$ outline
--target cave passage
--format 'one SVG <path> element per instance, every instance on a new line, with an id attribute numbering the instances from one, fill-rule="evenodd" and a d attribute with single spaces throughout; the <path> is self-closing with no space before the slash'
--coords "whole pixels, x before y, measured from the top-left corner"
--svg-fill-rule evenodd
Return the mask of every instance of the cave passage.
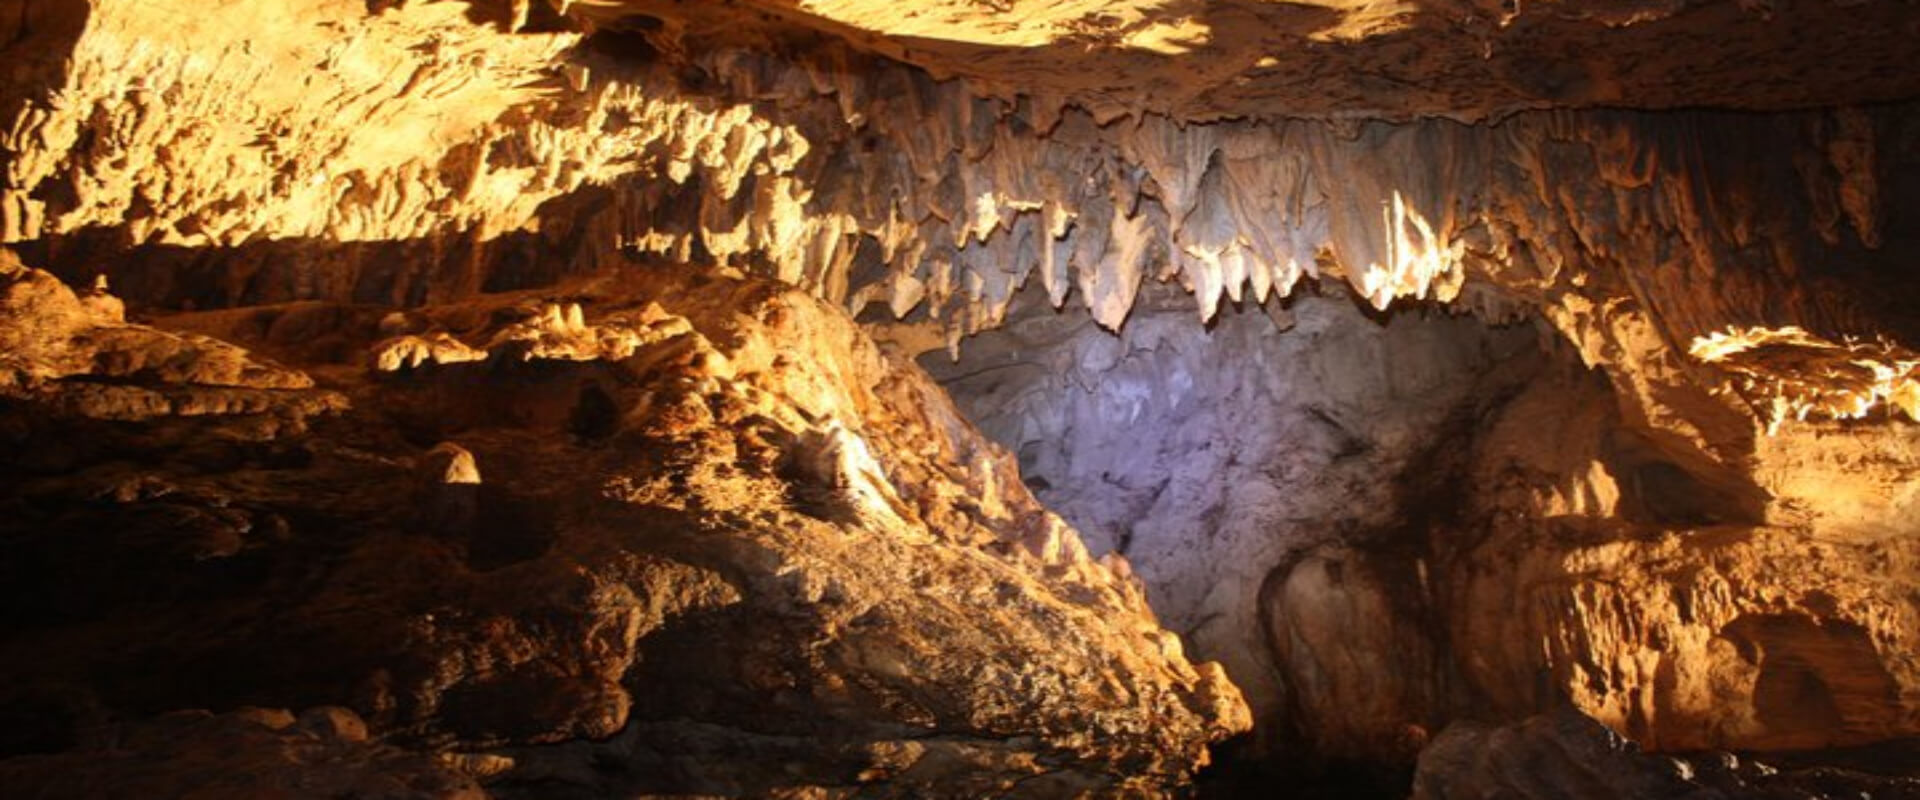
<path id="1" fill-rule="evenodd" d="M 1495 325 L 1434 306 L 1411 306 L 1380 315 L 1345 290 L 1305 291 L 1283 304 L 1226 308 L 1210 326 L 1197 325 L 1177 288 L 1151 285 L 1120 332 L 1108 332 L 1081 311 L 1054 311 L 1037 292 L 1016 301 L 1004 325 L 966 340 L 956 360 L 939 351 L 919 359 L 986 436 L 1017 455 L 1022 477 L 1038 499 L 1073 525 L 1094 554 L 1121 553 L 1144 582 L 1155 613 L 1197 656 L 1221 661 L 1252 703 L 1259 727 L 1244 751 L 1288 752 L 1296 762 L 1349 762 L 1399 775 L 1402 794 L 1418 744 L 1466 707 L 1443 663 L 1448 642 L 1432 633 L 1448 600 L 1429 583 L 1428 562 L 1466 532 L 1471 458 L 1515 396 L 1530 389 L 1575 416 L 1604 400 L 1607 391 L 1536 319 Z M 1312 564 L 1329 570 L 1315 587 L 1300 582 Z M 1342 586 L 1343 560 L 1355 581 Z"/>
<path id="2" fill-rule="evenodd" d="M 1916 795 L 1920 709 L 1920 24 L 1913 0 L 1653 2 L 862 0 L 0 0 L 0 609 L 0 797 L 759 798 L 1069 799 L 1298 796 L 1605 800 Z"/>

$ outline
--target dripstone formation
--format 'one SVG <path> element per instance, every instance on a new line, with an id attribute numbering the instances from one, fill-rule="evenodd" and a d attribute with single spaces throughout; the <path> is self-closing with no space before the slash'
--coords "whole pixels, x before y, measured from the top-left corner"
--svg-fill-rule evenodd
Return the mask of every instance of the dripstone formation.
<path id="1" fill-rule="evenodd" d="M 1301 2 L 438 0 L 0 0 L 0 593 L 0 794 L 54 797 L 150 795 L 991 797 L 1267 796 L 1282 789 L 1420 797 L 1903 796 L 1920 731 L 1920 194 L 1920 12 L 1909 2 Z"/>

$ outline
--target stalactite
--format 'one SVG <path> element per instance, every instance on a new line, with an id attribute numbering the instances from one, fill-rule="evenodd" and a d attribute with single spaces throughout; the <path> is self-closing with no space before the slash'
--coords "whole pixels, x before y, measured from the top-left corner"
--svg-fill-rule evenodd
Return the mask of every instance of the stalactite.
<path id="1" fill-rule="evenodd" d="M 618 251 L 752 268 L 855 308 L 880 299 L 897 319 L 924 308 L 953 345 L 1004 318 L 1015 290 L 1036 278 L 1056 306 L 1075 296 L 1109 330 L 1123 327 L 1144 280 L 1178 281 L 1205 322 L 1226 302 L 1275 302 L 1308 278 L 1341 278 L 1378 310 L 1403 299 L 1470 300 L 1466 310 L 1533 304 L 1594 364 L 1614 365 L 1618 384 L 1647 417 L 1705 451 L 1713 433 L 1662 408 L 1661 387 L 1687 382 L 1680 343 L 1732 325 L 1797 325 L 1830 336 L 1873 333 L 1847 297 L 1792 287 L 1786 281 L 1827 269 L 1836 252 L 1881 241 L 1874 114 L 1855 110 L 1776 117 L 1559 111 L 1522 114 L 1486 126 L 1431 120 L 1401 124 L 1259 119 L 1190 124 L 1148 111 L 1113 117 L 1058 98 L 980 96 L 967 84 L 833 46 L 792 54 L 690 46 L 661 31 L 654 46 L 681 59 L 619 64 L 572 33 L 511 34 L 459 22 L 443 4 L 410 5 L 373 16 L 316 17 L 269 37 L 218 11 L 189 36 L 130 39 L 134 12 L 102 3 L 75 45 L 68 88 L 36 94 L 21 86 L 6 135 L 5 242 L 48 240 L 106 229 L 134 244 L 229 247 L 265 240 L 369 242 L 469 237 L 479 249 L 460 279 L 408 277 L 427 297 L 450 298 L 490 283 L 489 241 L 549 225 L 548 205 L 610 189 L 572 214 L 611 222 L 571 224 L 582 254 Z M 278 64 L 320 61 L 314 85 L 293 89 L 273 71 Z M 236 269 L 229 298 L 261 289 Z M 292 286 L 273 296 L 323 296 L 340 290 Z M 1766 151 L 1816 155 L 1768 161 Z M 333 273 L 331 287 L 362 283 Z"/>

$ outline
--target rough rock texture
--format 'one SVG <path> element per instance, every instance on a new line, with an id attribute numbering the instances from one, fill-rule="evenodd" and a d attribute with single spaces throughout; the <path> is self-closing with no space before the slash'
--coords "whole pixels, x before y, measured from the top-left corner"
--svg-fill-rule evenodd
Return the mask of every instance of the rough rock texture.
<path id="1" fill-rule="evenodd" d="M 301 304 L 167 318 L 166 326 L 243 341 L 302 365 L 352 399 L 296 426 L 261 426 L 258 409 L 154 410 L 137 421 L 14 393 L 3 407 L 9 449 L 0 527 L 10 619 L 0 642 L 10 754 L 64 749 L 108 722 L 183 707 L 343 705 L 359 713 L 376 737 L 420 752 L 449 753 L 499 791 L 748 794 L 822 787 L 943 796 L 1160 793 L 1206 762 L 1206 744 L 1248 727 L 1245 705 L 1215 664 L 1190 665 L 1176 636 L 1160 629 L 1122 561 L 1091 561 L 1073 532 L 1026 495 L 1011 460 L 981 440 L 916 368 L 882 355 L 840 311 L 764 281 L 692 276 L 683 267 L 403 313 L 372 307 Z M 377 369 L 380 340 L 434 334 L 497 347 L 489 358 Z M 205 743 L 252 737 L 232 758 L 340 763 L 344 782 L 371 756 L 274 744 L 266 732 L 212 732 Z M 80 303 L 44 273 L 14 267 L 17 282 L 54 301 L 8 306 L 0 327 L 12 334 L 53 328 L 46 315 Z M 167 784 L 143 746 L 102 777 L 120 792 Z M 586 356 L 526 333 L 653 332 Z M 92 320 L 127 335 L 206 343 L 202 336 Z M 26 788 L 67 761 L 34 762 L 2 775 Z M 70 349 L 26 357 L 23 372 L 52 373 Z M 198 754 L 183 756 L 175 790 L 195 783 Z M 164 386 L 192 386 L 188 370 L 147 376 Z M 60 381 L 110 378 L 96 368 Z"/>
<path id="2" fill-rule="evenodd" d="M 1698 112 L 1529 112 L 1486 125 L 1250 119 L 1199 124 L 1149 111 L 1133 114 L 1041 96 L 991 96 L 791 27 L 729 27 L 729 36 L 657 17 L 606 18 L 609 7 L 581 3 L 570 18 L 525 7 L 529 27 L 485 25 L 485 6 L 289 0 L 288 23 L 268 31 L 247 24 L 259 8 L 159 2 L 15 6 L 19 80 L 0 96 L 7 175 L 0 197 L 4 234 L 74 281 L 101 273 L 144 302 L 180 307 L 317 299 L 410 303 L 534 285 L 614 267 L 621 251 L 739 263 L 860 309 L 870 302 L 940 320 L 949 342 L 1002 321 L 1018 288 L 1037 280 L 1057 306 L 1073 295 L 1110 329 L 1123 325 L 1148 277 L 1179 282 L 1207 321 L 1224 302 L 1273 302 L 1308 277 L 1339 276 L 1380 309 L 1400 298 L 1449 298 L 1496 320 L 1535 308 L 1614 381 L 1627 411 L 1691 458 L 1734 468 L 1752 439 L 1742 409 L 1707 396 L 1687 344 L 1732 326 L 1798 327 L 1830 340 L 1886 334 L 1887 285 L 1912 237 L 1896 199 L 1910 196 L 1920 132 L 1907 105 L 1756 115 Z"/>
<path id="3" fill-rule="evenodd" d="M 1126 552 L 1169 621 L 1249 689 L 1268 750 L 1398 763 L 1463 709 L 1513 721 L 1566 702 L 1653 748 L 1826 749 L 1920 730 L 1914 413 L 1920 206 L 1919 24 L 1908 3 L 1185 3 L 931 0 L 900 14 L 873 2 L 0 0 L 0 238 L 75 287 L 106 283 L 166 326 L 129 323 L 119 303 L 6 263 L 0 358 L 9 557 L 0 566 L 30 613 L 4 640 L 17 750 L 70 744 L 107 717 L 193 707 L 350 705 L 406 747 L 475 751 L 512 762 L 490 785 L 526 791 L 757 793 L 860 784 L 978 794 L 1149 790 L 1180 782 L 1210 739 L 1245 726 L 1236 693 L 1151 621 L 1124 559 L 1097 565 L 931 386 L 861 343 L 839 305 L 911 355 L 947 350 L 949 383 L 1102 549 Z M 776 279 L 829 305 L 727 277 L 687 278 L 689 262 Z"/>
<path id="4" fill-rule="evenodd" d="M 1793 326 L 1775 330 L 1764 328 L 1734 329 L 1695 339 L 1688 353 L 1703 362 L 1718 365 L 1727 375 L 1726 386 L 1767 414 L 1769 433 L 1778 432 L 1779 423 L 1790 417 L 1803 422 L 1811 417 L 1830 419 L 1863 419 L 1878 407 L 1886 406 L 1885 414 L 1897 409 L 1911 419 L 1920 419 L 1920 357 L 1883 339 L 1873 342 L 1829 342 Z"/>
<path id="5" fill-rule="evenodd" d="M 467 22 L 460 3 L 403 3 L 376 14 L 345 0 L 290 0 L 292 20 L 267 32 L 244 24 L 253 8 L 177 9 L 166 0 L 58 10 L 27 3 L 12 50 L 32 55 L 0 104 L 9 118 L 5 241 L 81 238 L 80 260 L 103 244 L 236 248 L 243 252 L 200 254 L 201 286 L 141 286 L 143 297 L 228 303 L 318 296 L 413 300 L 551 276 L 554 266 L 525 264 L 541 244 L 565 270 L 600 266 L 616 246 L 684 256 L 697 246 L 721 260 L 752 261 L 837 299 L 890 272 L 879 292 L 901 314 L 923 301 L 975 328 L 999 316 L 1013 287 L 1037 275 L 1058 304 L 1071 287 L 1108 327 L 1120 325 L 1143 274 L 1178 276 L 1208 318 L 1222 296 L 1284 294 L 1325 252 L 1376 305 L 1404 295 L 1452 297 L 1465 273 L 1549 291 L 1569 260 L 1584 274 L 1630 265 L 1657 276 L 1682 254 L 1706 275 L 1772 258 L 1771 273 L 1796 273 L 1812 232 L 1834 245 L 1849 231 L 1868 244 L 1879 242 L 1878 153 L 1907 146 L 1887 112 L 1847 110 L 1765 118 L 1708 115 L 1522 114 L 1495 126 L 1254 121 L 1196 125 L 1160 113 L 1110 114 L 1056 98 L 988 96 L 802 33 L 774 29 L 734 42 L 672 24 L 604 21 L 606 6 L 515 34 Z M 305 264 L 273 264 L 274 242 L 306 243 Z M 1704 324 L 1773 320 L 1680 319 L 1678 336 Z M 417 263 L 368 265 L 397 248 Z M 1777 194 L 1808 199 L 1782 208 L 1758 203 Z M 1710 311 L 1748 312 L 1738 293 Z M 1623 291 L 1603 285 L 1584 299 L 1598 304 Z M 1655 252 L 1671 236 L 1684 237 L 1682 253 Z"/>
<path id="6" fill-rule="evenodd" d="M 0 762 L 0 783 L 14 796 L 40 798 L 171 797 L 190 791 L 192 797 L 219 798 L 269 797 L 353 797 L 374 800 L 479 800 L 488 796 L 471 776 L 454 767 L 458 758 L 438 759 L 368 742 L 365 724 L 347 709 L 322 707 L 298 715 L 279 709 L 244 709 L 218 716 L 203 712 L 177 712 L 142 723 L 119 725 L 100 732 L 101 741 L 61 755 L 28 756 Z"/>
<path id="7" fill-rule="evenodd" d="M 1084 315 L 1019 314 L 935 371 L 987 434 L 1019 453 L 1025 477 L 1099 549 L 1118 549 L 1146 580 L 1157 610 L 1206 657 L 1222 659 L 1260 716 L 1267 745 L 1329 758 L 1405 764 L 1447 721 L 1478 715 L 1515 720 L 1568 703 L 1654 749 L 1804 750 L 1855 745 L 1920 734 L 1919 541 L 1914 534 L 1920 454 L 1912 427 L 1901 421 L 1778 420 L 1734 473 L 1678 458 L 1619 408 L 1607 381 L 1539 325 L 1490 330 L 1472 319 L 1406 312 L 1377 323 L 1363 318 L 1353 298 L 1298 298 L 1276 326 L 1266 316 L 1228 311 L 1207 331 L 1145 311 L 1117 337 L 1102 335 Z M 1760 363 L 1819 364 L 1772 355 Z"/>
<path id="8" fill-rule="evenodd" d="M 1902 67 L 1920 30 L 1910 7 L 1897 2 L 1859 2 L 1840 7 L 1809 3 L 1646 0 L 1520 3 L 1485 0 L 1400 0 L 1376 4 L 1341 0 L 1168 2 L 1164 0 L 921 0 L 905 13 L 883 0 L 768 0 L 694 9 L 660 0 L 581 5 L 606 20 L 641 11 L 698 28 L 761 24 L 818 28 L 937 73 L 1014 91 L 1065 96 L 1085 105 L 1157 110 L 1190 119 L 1297 115 L 1393 118 L 1439 114 L 1473 121 L 1527 108 L 1592 106 L 1786 108 L 1908 98 L 1920 91 L 1920 80 Z"/>
<path id="9" fill-rule="evenodd" d="M 344 397 L 316 389 L 308 375 L 254 358 L 241 348 L 206 337 L 178 334 L 126 322 L 123 303 L 100 284 L 87 294 L 76 294 L 51 274 L 24 266 L 11 251 L 0 250 L 0 314 L 7 321 L 0 329 L 0 396 L 98 419 L 129 421 L 204 415 L 257 415 L 298 426 L 305 417 L 342 408 Z"/>
<path id="10" fill-rule="evenodd" d="M 1493 709 L 1543 708 L 1561 697 L 1651 748 L 1809 749 L 1912 736 L 1920 722 L 1920 599 L 1911 591 L 1920 573 L 1920 544 L 1913 527 L 1920 448 L 1912 428 L 1901 423 L 1788 422 L 1758 443 L 1746 485 L 1662 459 L 1631 427 L 1610 430 L 1602 413 L 1569 422 L 1563 399 L 1535 386 L 1492 424 L 1474 456 L 1462 517 L 1473 525 L 1436 534 L 1436 585 L 1447 587 L 1448 631 L 1469 681 L 1483 688 Z M 1549 419 L 1559 421 L 1547 447 L 1540 441 Z"/>
<path id="11" fill-rule="evenodd" d="M 1822 768 L 1783 771 L 1767 764 L 1724 752 L 1683 758 L 1645 754 L 1637 746 L 1577 712 L 1562 710 L 1503 727 L 1463 723 L 1443 732 L 1421 758 L 1412 796 L 1417 800 L 1491 798 L 1581 800 L 1765 798 L 1769 800 L 1813 800 L 1839 797 L 1920 798 L 1920 775 L 1874 775 L 1846 769 Z"/>
<path id="12" fill-rule="evenodd" d="M 1158 289 L 1117 337 L 1102 330 L 1085 313 L 1056 315 L 1035 297 L 1003 327 L 970 339 L 956 363 L 939 354 L 922 359 L 987 435 L 1018 454 L 1023 475 L 1041 500 L 1068 519 L 1096 553 L 1120 551 L 1134 564 L 1164 622 L 1223 663 L 1263 717 L 1298 717 L 1323 749 L 1343 752 L 1351 722 L 1376 718 L 1358 706 L 1394 703 L 1400 675 L 1431 672 L 1431 665 L 1362 674 L 1353 664 L 1325 665 L 1353 682 L 1335 687 L 1290 687 L 1274 673 L 1274 658 L 1303 665 L 1315 659 L 1304 650 L 1347 639 L 1371 619 L 1389 619 L 1363 603 L 1353 614 L 1303 614 L 1288 624 L 1320 626 L 1325 640 L 1306 630 L 1290 636 L 1304 652 L 1275 654 L 1268 648 L 1264 607 L 1307 602 L 1307 585 L 1268 586 L 1268 575 L 1318 545 L 1398 537 L 1457 460 L 1446 457 L 1472 420 L 1479 419 L 1537 369 L 1540 330 L 1526 323 L 1495 331 L 1472 319 L 1440 312 L 1399 314 L 1377 325 L 1345 291 L 1296 297 L 1275 321 L 1255 310 L 1225 310 L 1210 331 L 1194 325 L 1177 290 Z M 1290 702 L 1317 705 L 1313 712 L 1281 713 Z M 1407 638 L 1388 635 L 1376 644 L 1389 650 Z M 1425 707 L 1403 719 L 1428 725 Z M 1268 601 L 1263 593 L 1293 594 Z"/>

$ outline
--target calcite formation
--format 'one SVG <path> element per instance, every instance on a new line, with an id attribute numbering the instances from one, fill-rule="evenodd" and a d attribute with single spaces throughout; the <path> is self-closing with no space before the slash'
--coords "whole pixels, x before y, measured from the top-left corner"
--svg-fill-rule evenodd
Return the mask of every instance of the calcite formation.
<path id="1" fill-rule="evenodd" d="M 1703 362 L 1719 365 L 1728 373 L 1729 386 L 1747 400 L 1765 409 L 1769 432 L 1777 432 L 1781 422 L 1790 417 L 1802 421 L 1812 416 L 1834 419 L 1860 419 L 1879 407 L 1887 413 L 1897 410 L 1911 420 L 1920 421 L 1920 378 L 1916 377 L 1920 356 L 1884 340 L 1873 342 L 1830 342 L 1791 325 L 1778 330 L 1765 328 L 1731 329 L 1695 339 L 1688 352 Z"/>
<path id="2" fill-rule="evenodd" d="M 1378 308 L 1401 298 L 1453 299 L 1497 317 L 1515 304 L 1537 307 L 1595 364 L 1609 365 L 1626 401 L 1681 443 L 1723 461 L 1732 423 L 1688 405 L 1695 381 L 1672 344 L 1736 325 L 1797 325 L 1831 338 L 1871 335 L 1855 277 L 1882 238 L 1882 151 L 1904 164 L 1910 124 L 1898 106 L 1751 117 L 1695 112 L 1656 115 L 1598 111 L 1514 114 L 1493 125 L 1259 119 L 1193 124 L 1151 109 L 1117 115 L 1036 97 L 998 97 L 801 34 L 725 38 L 703 25 L 620 20 L 582 6 L 575 33 L 558 17 L 536 32 L 466 24 L 453 3 L 408 3 L 370 14 L 360 3 L 314 1 L 271 34 L 247 26 L 237 5 L 207 14 L 167 5 L 103 3 L 81 19 L 33 5 L 14 47 L 66 53 L 57 76 L 9 89 L 4 241 L 44 242 L 51 265 L 75 277 L 106 270 L 116 285 L 171 305 L 329 299 L 412 303 L 612 267 L 624 252 L 741 263 L 860 309 L 870 302 L 942 319 L 950 342 L 1002 320 L 1016 289 L 1037 277 L 1057 306 L 1073 293 L 1107 328 L 1122 326 L 1145 279 L 1174 280 L 1191 292 L 1203 322 L 1225 302 L 1265 302 L 1324 272 L 1346 280 Z M 154 17 L 197 18 L 149 36 Z M 108 259 L 130 243 L 154 259 Z M 1775 289 L 1788 281 L 1827 286 L 1817 291 Z M 296 87 L 281 76 L 298 68 L 312 74 Z"/>
<path id="3" fill-rule="evenodd" d="M 9 623 L 4 648 L 14 753 L 95 741 L 102 724 L 186 706 L 344 705 L 390 748 L 366 751 L 286 738 L 271 721 L 191 723 L 182 741 L 136 734 L 92 780 L 61 779 L 62 758 L 16 763 L 0 776 L 14 790 L 75 797 L 190 787 L 221 764 L 254 771 L 266 785 L 318 771 L 298 792 L 351 791 L 363 778 L 442 787 L 422 796 L 478 796 L 475 780 L 512 795 L 568 791 L 755 795 L 857 784 L 921 796 L 1112 794 L 1169 791 L 1207 761 L 1206 745 L 1249 726 L 1244 702 L 1216 665 L 1189 663 L 1176 636 L 1161 629 L 1121 560 L 1091 560 L 1073 532 L 1026 495 L 1010 460 L 979 438 L 917 369 L 881 354 L 840 311 L 769 282 L 672 273 L 612 279 L 405 313 L 421 330 L 506 343 L 486 358 L 427 361 L 380 373 L 369 360 L 392 312 L 327 305 L 277 306 L 168 319 L 176 335 L 102 318 L 59 349 L 19 355 L 15 370 L 41 378 L 37 389 L 7 392 L 7 495 L 7 586 L 24 614 Z M 279 425 L 260 424 L 283 407 L 151 408 L 136 428 L 49 390 L 113 378 L 118 337 L 202 341 L 213 365 L 255 358 L 205 336 L 215 332 L 314 366 L 332 388 L 281 367 L 281 402 L 323 391 L 336 402 Z M 82 303 L 45 273 L 13 265 L 13 288 L 37 286 L 42 303 L 8 305 L 6 335 L 39 335 Z M 157 387 L 194 386 L 224 373 L 188 368 L 140 373 Z M 527 358 L 527 330 L 593 345 Z M 606 347 L 607 330 L 654 332 Z M 173 761 L 172 783 L 144 766 Z M 314 341 L 313 325 L 340 339 Z"/>
<path id="4" fill-rule="evenodd" d="M 0 250 L 0 312 L 8 321 L 0 330 L 0 397 L 63 408 L 97 419 L 144 421 L 157 417 L 272 413 L 296 424 L 306 416 L 342 408 L 345 398 L 317 388 L 308 375 L 253 356 L 243 349 L 208 337 L 171 332 L 127 322 L 123 303 L 100 286 L 83 295 L 74 292 L 49 273 L 23 266 L 11 251 Z"/>
<path id="5" fill-rule="evenodd" d="M 1162 294 L 1115 339 L 1084 315 L 1060 319 L 1037 297 L 1003 329 L 979 336 L 950 368 L 936 355 L 929 364 L 988 435 L 1016 451 L 1037 494 L 1087 534 L 1093 549 L 1123 552 L 1145 579 L 1156 609 L 1244 688 L 1275 751 L 1402 764 L 1453 721 L 1489 717 L 1516 720 L 1569 705 L 1658 750 L 1800 750 L 1855 746 L 1915 735 L 1919 610 L 1910 591 L 1920 560 L 1913 534 L 1915 448 L 1904 419 L 1786 418 L 1755 438 L 1737 473 L 1681 457 L 1621 410 L 1606 379 L 1539 321 L 1490 331 L 1462 317 L 1398 315 L 1381 325 L 1357 324 L 1356 297 L 1296 298 L 1275 336 L 1269 315 L 1227 311 L 1210 332 L 1189 325 L 1175 298 Z M 1776 353 L 1745 364 L 1816 369 L 1883 352 L 1830 345 L 1801 361 Z"/>
<path id="6" fill-rule="evenodd" d="M 1375 326 L 1347 295 L 1298 297 L 1285 312 L 1283 336 L 1267 314 L 1227 309 L 1210 332 L 1194 324 L 1180 291 L 1157 286 L 1119 337 L 1107 334 L 1086 314 L 1055 316 L 1042 296 L 1028 296 L 1006 326 L 970 340 L 957 364 L 938 353 L 923 360 L 988 436 L 1015 452 L 1038 497 L 1072 521 L 1095 552 L 1123 552 L 1133 564 L 1166 624 L 1223 662 L 1258 712 L 1275 714 L 1290 702 L 1265 631 L 1269 574 L 1306 550 L 1397 526 L 1451 473 L 1431 450 L 1446 445 L 1461 420 L 1481 417 L 1539 369 L 1534 349 L 1544 330 L 1525 325 L 1494 332 L 1465 316 L 1399 317 Z M 1367 715 L 1323 693 L 1325 713 L 1312 716 L 1314 737 L 1325 744 L 1341 738 L 1340 729 Z M 1345 623 L 1326 619 L 1272 620 L 1273 625 L 1320 626 L 1333 641 L 1348 640 L 1381 615 L 1374 608 Z M 1328 669 L 1351 677 L 1353 694 L 1390 702 L 1391 685 L 1348 664 Z M 1328 643 L 1294 633 L 1279 640 L 1300 642 L 1300 651 Z M 1401 722 L 1429 725 L 1416 715 Z"/>
<path id="7" fill-rule="evenodd" d="M 1178 793 L 1221 739 L 1268 767 L 1319 760 L 1397 768 L 1432 797 L 1555 785 L 1482 775 L 1558 747 L 1586 770 L 1641 770 L 1582 718 L 1656 749 L 1828 750 L 1920 736 L 1915 315 L 1920 195 L 1920 19 L 1906 2 L 1301 2 L 445 0 L 0 0 L 0 430 L 6 591 L 27 614 L 1 638 L 8 754 L 70 752 L 0 767 L 18 785 L 85 794 L 56 773 L 98 753 L 137 792 L 173 729 L 281 782 L 338 761 L 341 792 L 386 775 L 417 793 L 1056 796 Z M 312 732 L 276 707 L 366 723 L 369 740 Z M 1747 780 L 1662 776 L 1658 791 L 1716 790 Z"/>
<path id="8" fill-rule="evenodd" d="M 1903 66 L 1918 28 L 1909 10 L 1894 2 L 1853 2 L 1844 15 L 1816 5 L 1767 2 L 1598 0 L 1577 3 L 1474 0 L 1399 0 L 1388 2 L 1222 0 L 1177 4 L 1162 0 L 924 0 L 905 13 L 882 0 L 747 0 L 748 15 L 725 8 L 690 13 L 665 0 L 627 0 L 578 6 L 611 17 L 638 11 L 705 25 L 775 25 L 819 29 L 934 72 L 1015 91 L 1071 98 L 1088 108 L 1158 108 L 1191 120 L 1275 115 L 1402 119 L 1426 114 L 1475 121 L 1524 109 L 1597 106 L 1789 108 L 1910 98 L 1920 86 Z"/>

